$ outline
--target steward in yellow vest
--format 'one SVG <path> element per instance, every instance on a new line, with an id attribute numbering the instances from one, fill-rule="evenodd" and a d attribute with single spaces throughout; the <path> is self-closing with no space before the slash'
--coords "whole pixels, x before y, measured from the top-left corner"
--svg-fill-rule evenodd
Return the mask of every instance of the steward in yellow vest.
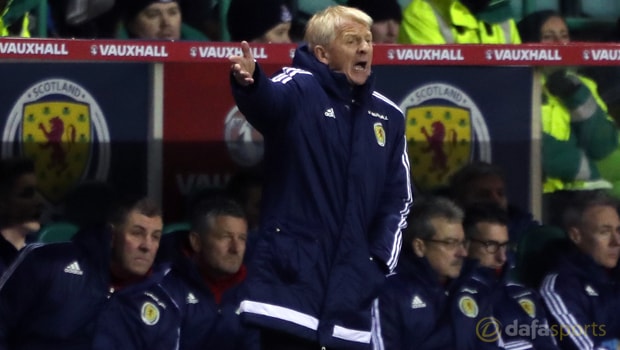
<path id="1" fill-rule="evenodd" d="M 545 176 L 543 186 L 543 193 L 551 193 L 564 190 L 566 191 L 611 188 L 611 184 L 601 177 L 596 162 L 603 159 L 612 153 L 618 146 L 618 131 L 613 121 L 607 114 L 605 105 L 597 93 L 597 85 L 590 79 L 565 70 L 559 70 L 543 78 L 543 95 L 541 116 L 543 135 L 543 171 Z"/>
<path id="2" fill-rule="evenodd" d="M 520 37 L 512 13 L 509 0 L 413 0 L 404 11 L 399 34 L 398 42 L 404 44 L 517 44 L 521 43 Z"/>
<path id="3" fill-rule="evenodd" d="M 10 6 L 13 0 L 0 0 L 0 37 L 12 36 L 27 37 L 31 37 L 28 29 L 29 25 L 29 20 L 28 13 L 26 13 L 21 17 L 17 21 L 21 23 L 16 27 L 10 28 L 13 23 L 6 23 L 6 16 L 9 11 Z"/>

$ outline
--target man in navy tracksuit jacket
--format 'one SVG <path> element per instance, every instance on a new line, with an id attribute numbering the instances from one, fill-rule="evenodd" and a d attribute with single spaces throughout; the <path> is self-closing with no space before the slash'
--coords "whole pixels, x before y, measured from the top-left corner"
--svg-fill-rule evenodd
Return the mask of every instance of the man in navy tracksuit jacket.
<path id="1" fill-rule="evenodd" d="M 377 304 L 377 311 L 380 316 L 378 336 L 373 341 L 376 350 L 439 349 L 451 350 L 464 349 L 499 349 L 497 340 L 486 344 L 476 337 L 476 327 L 479 323 L 484 326 L 484 317 L 491 317 L 491 306 L 489 301 L 485 299 L 477 283 L 472 283 L 471 276 L 478 264 L 473 260 L 466 260 L 459 277 L 444 285 L 439 282 L 435 272 L 425 258 L 412 257 L 409 253 L 404 255 L 399 265 L 397 274 L 389 277 L 387 286 Z M 478 309 L 476 316 L 467 316 L 461 308 L 461 300 L 474 300 Z"/>
<path id="2" fill-rule="evenodd" d="M 237 312 L 241 298 L 241 286 L 246 276 L 246 268 L 243 263 L 247 233 L 247 223 L 241 206 L 230 199 L 220 198 L 206 201 L 193 210 L 192 219 L 192 227 L 190 232 L 178 232 L 166 235 L 162 241 L 162 249 L 158 258 L 173 261 L 173 269 L 165 278 L 163 285 L 169 291 L 180 307 L 182 319 L 180 350 L 212 349 L 223 350 L 244 350 L 261 349 L 257 330 L 248 328 L 243 325 Z"/>
<path id="3" fill-rule="evenodd" d="M 564 215 L 564 226 L 569 238 L 572 243 L 556 261 L 554 266 L 546 275 L 539 290 L 546 305 L 558 344 L 563 349 L 617 349 L 620 337 L 620 289 L 618 271 L 618 258 L 620 254 L 620 221 L 617 202 L 602 191 L 580 193 L 568 206 Z"/>
<path id="4" fill-rule="evenodd" d="M 151 265 L 158 243 L 153 242 L 161 235 L 161 213 L 152 218 L 149 210 L 139 215 L 140 210 L 128 212 L 126 225 L 116 225 L 115 234 L 106 229 L 86 229 L 76 234 L 72 242 L 45 245 L 35 244 L 28 246 L 0 281 L 0 349 L 106 349 L 156 349 L 167 350 L 177 349 L 180 323 L 180 315 L 177 306 L 160 284 L 168 268 Z M 146 275 L 125 279 L 132 271 L 147 270 Z M 131 248 L 135 238 L 139 241 L 139 253 Z M 127 268 L 121 271 L 120 266 Z"/>
<path id="5" fill-rule="evenodd" d="M 567 253 L 558 260 L 556 265 L 543 281 L 540 292 L 547 307 L 552 323 L 553 333 L 562 349 L 616 349 L 620 335 L 618 315 L 620 314 L 620 292 L 619 277 L 617 271 L 611 271 L 594 262 L 590 257 L 573 250 Z M 581 326 L 583 331 L 575 329 L 577 325 Z M 561 329 L 561 326 L 574 327 Z"/>
<path id="6" fill-rule="evenodd" d="M 412 199 L 406 145 L 404 116 L 397 106 L 373 89 L 373 77 L 370 72 L 372 56 L 370 17 L 358 10 L 337 5 L 314 15 L 305 32 L 309 43 L 296 49 L 292 68 L 285 68 L 270 81 L 254 61 L 247 43 L 242 43 L 243 56 L 232 56 L 232 89 L 239 109 L 264 137 L 266 181 L 262 201 L 260 238 L 255 247 L 247 281 L 247 297 L 240 305 L 245 320 L 261 327 L 287 333 L 327 347 L 368 348 L 370 340 L 370 306 L 387 274 L 396 267 L 401 243 L 401 234 Z M 318 34 L 320 29 L 333 34 L 330 43 Z"/>
<path id="7" fill-rule="evenodd" d="M 505 210 L 494 202 L 473 204 L 467 208 L 463 226 L 469 242 L 468 256 L 480 262 L 480 266 L 475 272 L 468 283 L 474 286 L 487 299 L 492 309 L 492 316 L 500 325 L 502 342 L 505 349 L 558 349 L 551 332 L 542 301 L 537 292 L 516 282 L 511 278 L 507 255 L 508 246 L 510 242 L 508 229 L 509 217 Z M 487 334 L 488 338 L 496 334 Z"/>
<path id="8" fill-rule="evenodd" d="M 503 349 L 511 350 L 516 349 L 522 350 L 529 349 L 559 349 L 553 339 L 552 330 L 547 319 L 543 304 L 537 292 L 511 280 L 506 271 L 499 272 L 494 269 L 479 267 L 471 277 L 469 283 L 485 297 L 490 305 L 492 317 L 499 322 Z"/>
<path id="9" fill-rule="evenodd" d="M 404 238 L 402 258 L 395 274 L 390 276 L 386 286 L 375 303 L 373 311 L 376 316 L 373 329 L 373 346 L 375 350 L 402 350 L 425 349 L 466 350 L 499 349 L 500 336 L 483 339 L 477 334 L 498 334 L 494 323 L 484 323 L 491 318 L 491 306 L 486 296 L 470 276 L 478 265 L 476 261 L 466 259 L 467 254 L 465 237 L 462 225 L 463 211 L 448 199 L 435 197 L 416 200 L 409 218 L 409 226 Z M 486 328 L 481 333 L 477 329 L 479 324 Z"/>

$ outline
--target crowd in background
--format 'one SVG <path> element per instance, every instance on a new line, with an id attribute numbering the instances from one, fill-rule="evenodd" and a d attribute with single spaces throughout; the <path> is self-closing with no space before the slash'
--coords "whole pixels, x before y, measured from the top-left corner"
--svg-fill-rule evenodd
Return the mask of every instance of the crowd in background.
<path id="1" fill-rule="evenodd" d="M 430 8 L 424 1 L 394 0 L 383 2 L 368 0 L 265 0 L 261 1 L 235 0 L 138 0 L 134 1 L 96 0 L 3 0 L 0 4 L 0 36 L 80 38 L 91 39 L 130 38 L 225 41 L 255 40 L 261 42 L 297 42 L 303 40 L 303 32 L 305 25 L 312 14 L 331 5 L 345 5 L 361 8 L 374 19 L 373 33 L 376 43 L 423 43 L 430 39 L 415 33 L 420 20 L 424 21 Z M 597 1 L 591 3 L 574 0 L 540 1 L 524 7 L 524 0 L 501 1 L 494 4 L 492 9 L 485 9 L 475 0 L 464 0 L 464 4 L 480 19 L 489 23 L 498 23 L 510 17 L 518 21 L 533 11 L 551 9 L 571 19 L 571 26 L 576 39 L 582 41 L 615 41 L 620 37 L 619 29 L 613 18 L 620 15 L 617 5 L 604 7 L 604 3 Z M 136 26 L 167 27 L 162 33 L 138 31 Z M 445 16 L 448 2 L 434 2 L 442 5 L 433 7 Z M 268 31 L 278 32 L 277 27 L 284 24 L 279 29 L 280 35 L 273 37 L 264 37 Z M 462 11 L 457 8 L 450 11 Z"/>

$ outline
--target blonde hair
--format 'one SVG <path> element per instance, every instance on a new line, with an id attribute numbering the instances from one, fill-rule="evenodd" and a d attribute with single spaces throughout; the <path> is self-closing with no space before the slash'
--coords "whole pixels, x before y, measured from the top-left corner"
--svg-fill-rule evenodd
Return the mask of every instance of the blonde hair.
<path id="1" fill-rule="evenodd" d="M 308 44 L 311 51 L 318 45 L 326 46 L 335 39 L 338 29 L 344 21 L 349 20 L 366 25 L 369 29 L 373 22 L 371 17 L 364 12 L 358 9 L 350 7 L 338 5 L 339 6 L 331 6 L 313 15 L 307 24 L 304 39 Z"/>

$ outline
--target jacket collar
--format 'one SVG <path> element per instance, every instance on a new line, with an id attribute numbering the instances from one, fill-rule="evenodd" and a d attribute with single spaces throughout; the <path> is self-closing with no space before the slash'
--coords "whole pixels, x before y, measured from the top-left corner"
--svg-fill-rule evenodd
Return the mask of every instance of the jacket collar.
<path id="1" fill-rule="evenodd" d="M 585 254 L 572 244 L 565 253 L 560 256 L 557 262 L 556 267 L 560 269 L 564 266 L 569 266 L 581 275 L 589 280 L 605 283 L 611 282 L 616 279 L 612 276 L 617 276 L 620 270 L 620 266 L 610 270 L 600 265 L 593 260 L 591 256 Z"/>
<path id="2" fill-rule="evenodd" d="M 296 49 L 295 55 L 293 61 L 294 66 L 311 72 L 315 77 L 323 88 L 330 95 L 347 103 L 354 101 L 367 101 L 372 94 L 374 85 L 374 74 L 371 74 L 365 84 L 352 87 L 344 73 L 336 72 L 332 70 L 325 64 L 321 62 L 310 52 L 307 44 L 304 44 Z"/>

